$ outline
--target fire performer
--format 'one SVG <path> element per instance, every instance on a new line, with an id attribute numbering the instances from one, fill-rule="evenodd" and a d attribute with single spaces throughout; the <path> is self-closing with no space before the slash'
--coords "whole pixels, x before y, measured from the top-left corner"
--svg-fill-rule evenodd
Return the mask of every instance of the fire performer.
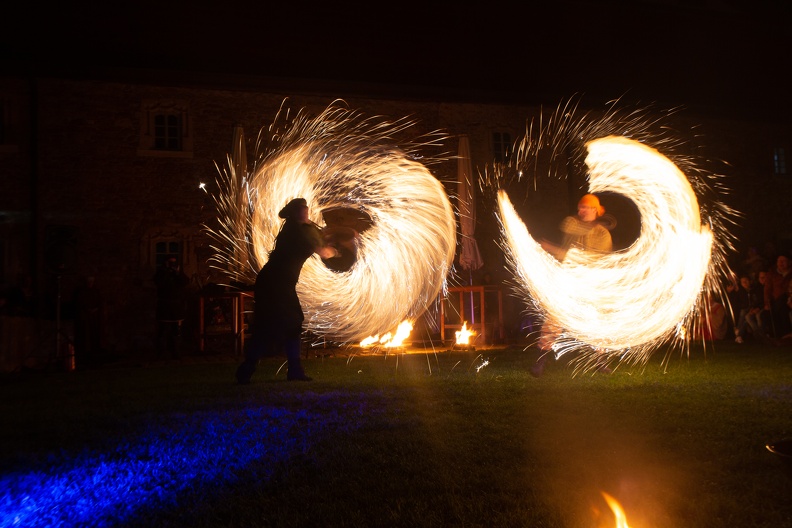
<path id="1" fill-rule="evenodd" d="M 295 289 L 304 263 L 314 252 L 324 260 L 339 256 L 338 249 L 323 243 L 321 229 L 309 219 L 309 209 L 304 198 L 294 198 L 278 213 L 285 221 L 276 239 L 274 249 L 270 252 L 268 260 L 257 275 L 254 292 L 254 319 L 251 339 L 245 353 L 245 361 L 237 368 L 236 377 L 239 384 L 248 384 L 260 358 L 266 355 L 272 355 L 285 348 L 288 364 L 287 379 L 291 381 L 312 381 L 305 373 L 301 363 L 301 337 L 304 315 Z"/>
<path id="2" fill-rule="evenodd" d="M 599 253 L 608 253 L 612 251 L 612 240 L 610 232 L 616 225 L 616 219 L 611 215 L 605 213 L 605 209 L 601 204 L 599 198 L 593 194 L 585 194 L 578 203 L 576 216 L 567 216 L 561 223 L 559 228 L 564 235 L 560 247 L 543 239 L 540 243 L 543 248 L 560 261 L 564 260 L 569 249 L 573 247 L 585 251 Z M 542 353 L 540 357 L 530 370 L 532 375 L 539 377 L 543 374 L 548 355 L 552 353 L 552 346 L 563 330 L 554 320 L 546 319 L 542 327 L 539 342 L 539 348 Z M 609 372 L 607 367 L 603 366 L 599 370 Z"/>

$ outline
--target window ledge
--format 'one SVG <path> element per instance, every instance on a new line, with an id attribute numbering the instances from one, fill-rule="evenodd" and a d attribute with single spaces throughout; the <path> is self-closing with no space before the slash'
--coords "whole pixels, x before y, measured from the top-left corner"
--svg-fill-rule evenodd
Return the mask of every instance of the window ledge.
<path id="1" fill-rule="evenodd" d="M 193 152 L 183 151 L 155 150 L 143 149 L 137 149 L 137 156 L 147 157 L 170 158 L 193 158 Z"/>

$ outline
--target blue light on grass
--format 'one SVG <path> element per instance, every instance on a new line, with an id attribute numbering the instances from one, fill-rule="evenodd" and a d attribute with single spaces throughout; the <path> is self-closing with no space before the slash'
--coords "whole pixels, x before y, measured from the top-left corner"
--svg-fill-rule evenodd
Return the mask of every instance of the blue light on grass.
<path id="1" fill-rule="evenodd" d="M 177 505 L 180 493 L 199 487 L 229 486 L 242 479 L 264 482 L 271 477 L 272 468 L 295 454 L 303 452 L 319 437 L 335 430 L 355 428 L 360 420 L 349 418 L 349 405 L 340 414 L 334 410 L 311 411 L 264 407 L 159 417 L 161 423 L 147 426 L 147 432 L 134 438 L 121 439 L 101 452 L 89 451 L 54 454 L 35 468 L 3 475 L 0 480 L 0 527 L 70 526 L 115 526 L 135 517 L 142 511 L 171 508 Z M 363 414 L 359 408 L 351 411 L 358 416 Z"/>

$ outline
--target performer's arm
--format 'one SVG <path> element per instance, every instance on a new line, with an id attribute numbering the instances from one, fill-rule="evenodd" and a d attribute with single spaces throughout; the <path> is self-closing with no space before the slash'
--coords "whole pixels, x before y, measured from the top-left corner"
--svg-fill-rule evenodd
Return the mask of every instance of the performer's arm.
<path id="1" fill-rule="evenodd" d="M 341 253 L 334 247 L 326 244 L 322 236 L 321 230 L 314 224 L 307 224 L 307 233 L 310 238 L 315 253 L 319 255 L 324 260 L 337 257 Z"/>

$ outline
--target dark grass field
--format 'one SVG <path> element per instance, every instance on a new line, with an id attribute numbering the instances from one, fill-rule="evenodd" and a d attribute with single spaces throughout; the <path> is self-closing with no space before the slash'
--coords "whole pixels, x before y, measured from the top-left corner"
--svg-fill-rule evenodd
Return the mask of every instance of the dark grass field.
<path id="1" fill-rule="evenodd" d="M 0 439 L 0 526 L 183 526 L 187 527 L 322 526 L 434 526 L 617 527 L 616 520 L 602 493 L 616 498 L 632 528 L 677 527 L 792 527 L 792 477 L 766 444 L 792 435 L 792 349 L 725 343 L 692 348 L 689 356 L 674 352 L 664 364 L 661 350 L 643 367 L 619 367 L 611 374 L 574 374 L 565 361 L 551 362 L 543 378 L 532 378 L 528 371 L 537 351 L 518 347 L 461 352 L 448 351 L 360 355 L 341 348 L 312 355 L 303 362 L 314 382 L 286 382 L 282 358 L 264 360 L 249 387 L 233 384 L 236 359 L 211 355 L 174 362 L 119 361 L 95 369 L 71 372 L 31 371 L 4 377 L 0 390 L 3 424 Z"/>

